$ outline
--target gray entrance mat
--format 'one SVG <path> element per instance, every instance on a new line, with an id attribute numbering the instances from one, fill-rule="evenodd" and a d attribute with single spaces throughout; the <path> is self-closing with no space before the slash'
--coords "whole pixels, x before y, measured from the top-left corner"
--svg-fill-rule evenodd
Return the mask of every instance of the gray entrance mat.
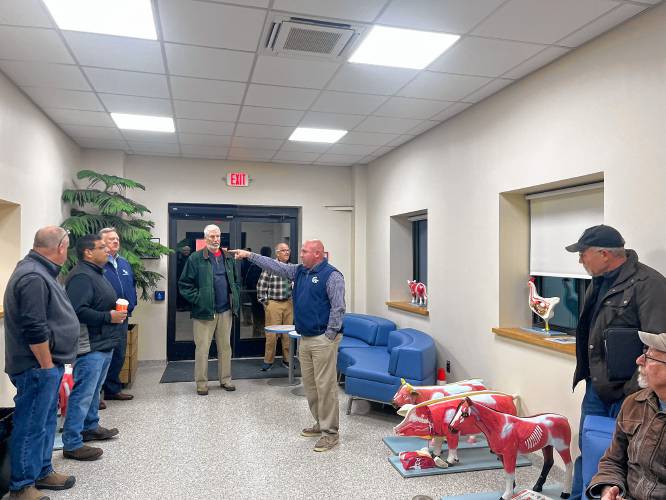
<path id="1" fill-rule="evenodd" d="M 272 368 L 265 372 L 259 370 L 263 362 L 263 358 L 249 358 L 247 359 L 232 359 L 231 365 L 232 379 L 251 379 L 280 378 L 288 376 L 288 369 L 282 366 L 281 358 L 276 358 Z M 159 383 L 194 382 L 194 361 L 174 361 L 168 363 Z M 208 375 L 209 381 L 218 380 L 217 360 L 209 360 L 208 367 Z M 300 370 L 297 364 L 295 368 L 295 376 L 300 378 Z"/>

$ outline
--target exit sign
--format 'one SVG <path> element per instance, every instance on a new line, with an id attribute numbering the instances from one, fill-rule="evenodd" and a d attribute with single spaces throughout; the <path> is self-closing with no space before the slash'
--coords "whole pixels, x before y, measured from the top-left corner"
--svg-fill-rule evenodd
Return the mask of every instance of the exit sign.
<path id="1" fill-rule="evenodd" d="M 249 180 L 250 182 L 249 175 L 245 172 L 229 172 L 226 177 L 226 182 L 228 186 L 235 187 L 245 187 L 249 186 Z"/>

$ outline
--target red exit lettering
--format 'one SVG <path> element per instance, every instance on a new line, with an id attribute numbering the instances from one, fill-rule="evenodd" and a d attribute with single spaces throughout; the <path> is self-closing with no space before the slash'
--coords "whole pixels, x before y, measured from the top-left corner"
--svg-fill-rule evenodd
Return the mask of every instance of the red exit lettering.
<path id="1" fill-rule="evenodd" d="M 230 172 L 227 178 L 229 186 L 240 187 L 248 186 L 249 185 L 247 173 L 241 172 Z"/>

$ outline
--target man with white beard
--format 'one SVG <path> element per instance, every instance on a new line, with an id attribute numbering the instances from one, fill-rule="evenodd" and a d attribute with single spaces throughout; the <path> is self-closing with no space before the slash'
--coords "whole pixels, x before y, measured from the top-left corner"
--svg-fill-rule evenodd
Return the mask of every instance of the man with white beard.
<path id="1" fill-rule="evenodd" d="M 599 498 L 606 500 L 634 499 L 639 500 L 662 500 L 666 498 L 666 333 L 651 333 L 639 331 L 640 338 L 645 345 L 644 353 L 636 359 L 639 370 L 638 383 L 643 389 L 627 397 L 624 402 L 617 418 L 615 431 L 611 445 L 600 462 L 598 472 L 592 479 L 586 495 L 590 498 Z"/>

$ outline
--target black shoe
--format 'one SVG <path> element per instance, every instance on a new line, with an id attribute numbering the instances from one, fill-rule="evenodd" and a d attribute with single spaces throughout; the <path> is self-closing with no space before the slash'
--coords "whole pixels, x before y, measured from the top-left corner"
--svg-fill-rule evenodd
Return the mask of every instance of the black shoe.
<path id="1" fill-rule="evenodd" d="M 288 362 L 284 360 L 282 362 L 282 366 L 288 369 L 289 369 L 290 366 Z"/>
<path id="2" fill-rule="evenodd" d="M 236 389 L 235 385 L 234 385 L 230 383 L 225 383 L 227 384 L 221 384 L 221 387 L 226 391 L 235 391 Z"/>
<path id="3" fill-rule="evenodd" d="M 99 425 L 96 429 L 92 430 L 82 431 L 82 439 L 84 442 L 106 440 L 118 435 L 119 432 L 117 428 L 107 429 Z"/>
<path id="4" fill-rule="evenodd" d="M 272 369 L 273 365 L 272 363 L 268 363 L 264 362 L 261 367 L 260 370 L 261 371 L 268 371 Z"/>

